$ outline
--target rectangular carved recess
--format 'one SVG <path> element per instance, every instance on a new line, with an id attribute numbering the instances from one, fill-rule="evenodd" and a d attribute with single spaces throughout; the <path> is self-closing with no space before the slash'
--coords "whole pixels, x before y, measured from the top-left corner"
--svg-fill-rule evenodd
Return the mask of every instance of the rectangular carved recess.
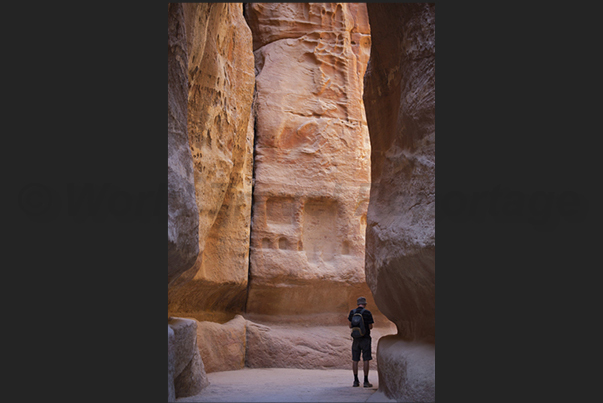
<path id="1" fill-rule="evenodd" d="M 266 218 L 267 224 L 286 225 L 293 225 L 295 221 L 295 211 L 294 198 L 290 197 L 269 197 L 266 202 Z"/>
<path id="2" fill-rule="evenodd" d="M 325 198 L 309 199 L 305 204 L 303 218 L 303 246 L 310 261 L 316 261 L 320 260 L 327 261 L 332 260 L 339 251 L 339 243 L 337 235 L 337 213 L 338 215 L 337 203 L 333 200 Z"/>

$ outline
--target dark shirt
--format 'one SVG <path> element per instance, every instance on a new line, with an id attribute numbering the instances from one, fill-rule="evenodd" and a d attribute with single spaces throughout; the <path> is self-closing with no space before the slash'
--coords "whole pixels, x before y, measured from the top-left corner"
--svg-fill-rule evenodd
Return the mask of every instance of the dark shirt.
<path id="1" fill-rule="evenodd" d="M 362 316 L 363 316 L 364 322 L 366 328 L 366 332 L 365 337 L 371 336 L 370 335 L 370 331 L 369 324 L 373 324 L 374 322 L 373 317 L 370 311 L 366 309 L 365 309 Z M 359 313 L 362 309 L 362 307 L 359 307 L 355 309 L 350 311 L 348 318 L 349 321 L 351 322 L 353 315 L 358 312 Z"/>

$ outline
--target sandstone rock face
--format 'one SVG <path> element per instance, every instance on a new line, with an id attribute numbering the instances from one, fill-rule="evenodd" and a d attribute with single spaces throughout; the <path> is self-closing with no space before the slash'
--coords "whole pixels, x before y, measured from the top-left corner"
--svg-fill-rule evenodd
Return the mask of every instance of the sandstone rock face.
<path id="1" fill-rule="evenodd" d="M 241 3 L 186 3 L 184 7 L 187 37 L 189 86 L 188 95 L 188 117 L 189 139 L 193 162 L 199 225 L 199 256 L 192 269 L 174 283 L 168 294 L 170 312 L 190 312 L 221 310 L 243 311 L 245 305 L 248 275 L 253 145 L 253 123 L 250 119 L 254 87 L 254 62 L 251 33 L 243 17 Z"/>
<path id="2" fill-rule="evenodd" d="M 173 367 L 173 376 L 174 392 L 176 398 L 195 395 L 209 384 L 207 378 L 197 345 L 197 340 L 196 333 L 197 323 L 195 320 L 180 318 L 171 318 L 168 322 L 169 329 L 168 334 L 168 377 Z M 168 378 L 168 400 L 170 397 L 170 382 Z"/>
<path id="3" fill-rule="evenodd" d="M 371 159 L 372 179 L 366 238 L 366 278 L 378 307 L 397 327 L 398 335 L 380 339 L 378 349 L 380 388 L 388 397 L 401 401 L 435 401 L 435 87 L 435 5 L 423 3 L 387 4 L 371 3 L 367 5 L 372 33 L 371 58 L 365 79 L 364 101 L 371 138 Z"/>
<path id="4" fill-rule="evenodd" d="M 252 30 L 256 73 L 256 145 L 254 198 L 250 260 L 250 282 L 247 312 L 272 315 L 291 315 L 327 312 L 347 313 L 348 304 L 354 304 L 357 296 L 370 294 L 365 282 L 364 263 L 365 229 L 370 183 L 370 144 L 362 100 L 363 78 L 369 55 L 370 33 L 365 4 L 359 3 L 247 3 L 246 17 Z"/>
<path id="5" fill-rule="evenodd" d="M 175 365 L 174 354 L 174 332 L 168 324 L 168 402 L 174 402 L 176 397 L 175 393 L 174 378 Z"/>
<path id="6" fill-rule="evenodd" d="M 351 369 L 352 361 L 351 350 L 352 340 L 348 326 L 295 326 L 279 324 L 261 324 L 247 321 L 247 355 L 246 366 L 252 368 L 292 368 L 315 369 Z M 384 335 L 393 333 L 395 329 L 385 327 L 371 329 L 373 359 L 377 358 L 377 346 L 380 338 Z M 373 363 L 372 370 L 376 369 Z"/>
<path id="7" fill-rule="evenodd" d="M 392 335 L 381 338 L 378 345 L 378 368 L 380 389 L 387 396 L 395 397 L 397 401 L 406 402 L 435 402 L 435 344 L 423 342 L 408 342 L 397 336 Z"/>
<path id="8" fill-rule="evenodd" d="M 168 6 L 168 287 L 187 270 L 191 269 L 199 253 L 198 234 L 199 214 L 195 199 L 195 191 L 193 175 L 193 163 L 188 141 L 187 121 L 188 73 L 187 69 L 188 57 L 183 8 L 180 3 L 170 4 Z"/>
<path id="9" fill-rule="evenodd" d="M 183 397 L 196 395 L 204 388 L 209 385 L 209 381 L 204 370 L 204 366 L 198 350 L 195 350 L 188 365 L 183 370 L 174 380 L 174 385 L 176 393 L 176 397 Z"/>
<path id="10" fill-rule="evenodd" d="M 407 339 L 435 341 L 435 5 L 423 3 L 411 4 L 368 4 L 372 34 L 371 66 L 367 72 L 364 98 L 371 137 L 372 163 L 372 180 L 366 239 L 367 258 L 366 263 L 367 280 L 379 309 L 398 326 L 399 335 Z"/>
<path id="11" fill-rule="evenodd" d="M 240 315 L 236 315 L 235 318 L 224 324 L 206 321 L 199 322 L 197 328 L 197 342 L 206 373 L 235 370 L 241 369 L 245 367 L 246 343 L 246 320 Z"/>

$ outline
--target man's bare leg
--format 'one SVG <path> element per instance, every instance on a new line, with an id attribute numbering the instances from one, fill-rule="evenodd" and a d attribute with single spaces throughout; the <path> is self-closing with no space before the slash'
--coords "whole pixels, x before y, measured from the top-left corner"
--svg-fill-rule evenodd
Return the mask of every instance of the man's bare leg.
<path id="1" fill-rule="evenodd" d="M 364 380 L 364 386 L 367 387 L 372 387 L 372 383 L 371 385 L 368 381 L 368 377 L 370 360 L 365 360 L 367 361 L 363 361 Z"/>
<path id="2" fill-rule="evenodd" d="M 358 361 L 353 361 L 353 366 L 354 382 L 353 386 L 359 386 L 358 373 Z"/>

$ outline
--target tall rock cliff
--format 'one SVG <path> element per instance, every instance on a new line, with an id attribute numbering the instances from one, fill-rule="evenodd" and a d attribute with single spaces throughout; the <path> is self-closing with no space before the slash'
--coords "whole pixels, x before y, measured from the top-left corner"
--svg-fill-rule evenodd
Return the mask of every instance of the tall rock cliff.
<path id="1" fill-rule="evenodd" d="M 242 3 L 188 3 L 168 5 L 168 310 L 172 315 L 193 316 L 202 322 L 172 319 L 168 323 L 168 400 L 195 392 L 206 385 L 202 354 L 207 357 L 210 370 L 256 366 L 295 366 L 308 349 L 295 349 L 309 329 L 303 327 L 305 315 L 324 324 L 347 324 L 346 314 L 360 295 L 366 296 L 379 324 L 394 322 L 399 334 L 380 337 L 376 353 L 381 387 L 388 397 L 401 401 L 433 401 L 435 397 L 435 8 L 434 4 L 297 3 L 246 3 L 244 16 Z M 345 365 L 349 351 L 342 337 L 346 330 L 319 330 L 338 343 L 318 365 L 329 367 Z M 206 320 L 199 313 L 246 313 L 223 326 Z M 212 337 L 217 342 L 196 354 L 194 335 L 202 340 Z M 274 345 L 289 345 L 284 354 L 264 360 Z M 264 325 L 248 320 L 255 315 Z"/>
<path id="2" fill-rule="evenodd" d="M 182 4 L 168 4 L 168 289 L 190 271 L 199 253 L 198 235 L 199 219 L 199 212 L 196 204 L 192 158 L 188 140 L 187 119 L 188 99 L 188 47 L 186 38 L 187 32 Z M 177 398 L 196 394 L 208 384 L 206 376 L 195 338 L 196 326 L 194 321 L 181 320 L 177 322 L 168 323 L 168 401 L 173 401 Z"/>
<path id="3" fill-rule="evenodd" d="M 247 312 L 252 314 L 293 315 L 332 312 L 343 316 L 361 293 L 372 300 L 365 282 L 364 259 L 366 216 L 370 186 L 370 144 L 362 99 L 364 74 L 370 51 L 370 33 L 365 3 L 247 3 L 246 18 L 253 32 L 256 81 L 256 135 L 255 180 L 250 263 L 250 282 Z"/>
<path id="4" fill-rule="evenodd" d="M 183 8 L 187 31 L 188 57 L 188 123 L 190 148 L 192 152 L 194 180 L 199 226 L 198 232 L 199 254 L 193 268 L 178 279 L 168 293 L 169 312 L 189 314 L 202 311 L 227 310 L 242 312 L 245 306 L 248 275 L 253 143 L 253 129 L 251 115 L 254 86 L 254 58 L 252 53 L 251 32 L 244 19 L 242 3 L 184 3 Z"/>
<path id="5" fill-rule="evenodd" d="M 188 52 L 182 4 L 168 4 L 168 11 L 168 287 L 185 272 L 191 269 L 199 254 L 198 232 L 199 220 L 199 214 L 195 199 L 195 191 L 193 175 L 193 162 L 188 142 L 187 118 L 188 104 Z"/>
<path id="6" fill-rule="evenodd" d="M 382 4 L 372 3 L 367 5 L 372 34 L 371 58 L 365 80 L 364 100 L 371 141 L 371 159 L 372 179 L 366 238 L 366 278 L 379 309 L 397 326 L 398 336 L 385 336 L 379 343 L 378 354 L 380 385 L 387 395 L 402 401 L 434 401 L 435 395 L 435 5 L 426 3 L 404 4 Z"/>

